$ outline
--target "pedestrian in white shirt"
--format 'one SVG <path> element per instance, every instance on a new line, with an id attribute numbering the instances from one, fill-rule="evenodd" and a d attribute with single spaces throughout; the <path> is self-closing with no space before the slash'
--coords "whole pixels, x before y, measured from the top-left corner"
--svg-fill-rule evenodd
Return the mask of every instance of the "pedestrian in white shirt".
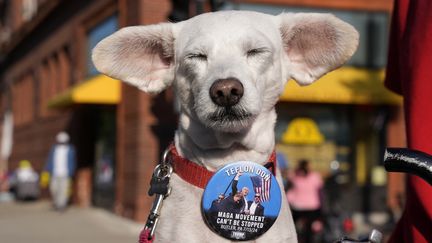
<path id="1" fill-rule="evenodd" d="M 49 173 L 50 177 L 50 192 L 53 202 L 55 208 L 59 210 L 64 210 L 67 206 L 69 198 L 69 189 L 71 185 L 72 178 L 75 172 L 76 164 L 76 158 L 75 149 L 73 145 L 69 143 L 69 135 L 65 132 L 60 132 L 56 137 L 57 143 L 51 148 L 46 165 L 45 170 Z"/>

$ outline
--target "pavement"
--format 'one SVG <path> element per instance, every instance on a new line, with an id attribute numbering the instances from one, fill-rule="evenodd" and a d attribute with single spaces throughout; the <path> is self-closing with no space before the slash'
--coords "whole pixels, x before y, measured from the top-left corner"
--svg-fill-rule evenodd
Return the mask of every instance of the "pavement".
<path id="1" fill-rule="evenodd" d="M 140 230 L 142 229 L 143 225 L 127 219 L 115 215 L 103 209 L 95 208 L 87 208 L 69 207 L 66 211 L 62 212 L 54 211 L 48 201 L 39 201 L 22 203 L 14 202 L 0 202 L 0 242 L 5 243 L 129 243 L 137 243 Z"/>

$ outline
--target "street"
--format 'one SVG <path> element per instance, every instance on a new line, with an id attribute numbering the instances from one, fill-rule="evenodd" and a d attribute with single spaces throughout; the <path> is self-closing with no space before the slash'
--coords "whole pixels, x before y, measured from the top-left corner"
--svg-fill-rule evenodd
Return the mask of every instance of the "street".
<path id="1" fill-rule="evenodd" d="M 17 202 L 4 203 L 0 203 L 0 242 L 5 243 L 99 243 L 116 243 L 137 242 L 142 225 L 132 221 L 115 215 L 103 209 L 93 208 L 83 209 L 75 207 L 71 207 L 63 213 L 57 212 L 52 209 L 48 201 L 37 201 L 39 202 L 16 203 Z"/>

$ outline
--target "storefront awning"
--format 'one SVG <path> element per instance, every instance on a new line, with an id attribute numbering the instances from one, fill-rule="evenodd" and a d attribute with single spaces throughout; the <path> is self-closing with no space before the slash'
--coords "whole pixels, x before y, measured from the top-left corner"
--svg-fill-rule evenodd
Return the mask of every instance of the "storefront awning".
<path id="1" fill-rule="evenodd" d="M 121 95 L 121 86 L 120 81 L 116 80 L 104 75 L 100 74 L 89 79 L 79 84 L 56 96 L 48 102 L 48 107 L 53 108 L 57 108 L 64 107 L 75 104 L 116 104 L 120 101 Z"/>
<path id="2" fill-rule="evenodd" d="M 346 67 L 342 67 L 327 74 L 310 86 L 299 86 L 295 81 L 291 80 L 287 84 L 283 93 L 280 98 L 281 101 L 305 102 L 324 103 L 347 104 L 390 104 L 397 105 L 402 103 L 402 97 L 386 89 L 383 83 L 385 70 L 371 70 L 363 68 Z"/>

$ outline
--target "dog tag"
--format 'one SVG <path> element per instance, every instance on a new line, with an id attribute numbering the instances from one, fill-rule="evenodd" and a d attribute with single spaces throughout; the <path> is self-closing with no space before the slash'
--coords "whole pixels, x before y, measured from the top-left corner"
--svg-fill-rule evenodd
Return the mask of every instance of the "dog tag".
<path id="1" fill-rule="evenodd" d="M 281 190 L 275 178 L 271 172 L 263 166 L 249 161 L 242 161 L 227 165 L 217 171 L 209 181 L 203 194 L 202 203 L 202 212 L 208 226 L 215 232 L 221 236 L 230 240 L 246 241 L 255 239 L 268 231 L 278 217 L 281 206 Z"/>

